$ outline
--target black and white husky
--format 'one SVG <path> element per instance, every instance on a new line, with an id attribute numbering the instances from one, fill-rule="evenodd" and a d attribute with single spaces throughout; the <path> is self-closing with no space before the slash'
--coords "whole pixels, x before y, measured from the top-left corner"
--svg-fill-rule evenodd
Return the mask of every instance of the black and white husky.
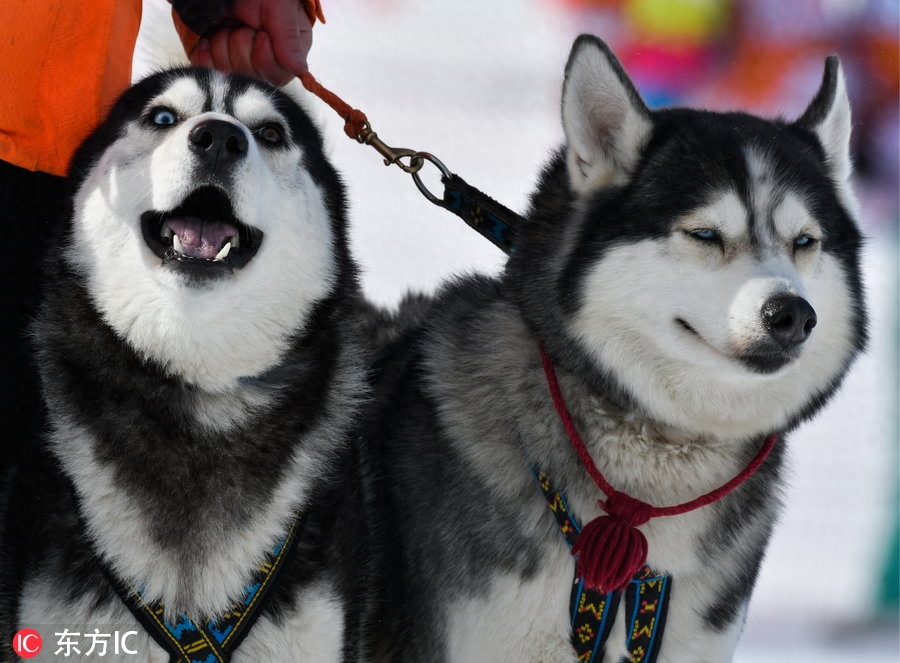
<path id="1" fill-rule="evenodd" d="M 567 65 L 562 101 L 565 146 L 545 168 L 503 275 L 460 279 L 441 290 L 422 326 L 410 330 L 382 355 L 378 405 L 369 431 L 383 458 L 383 486 L 390 518 L 386 577 L 402 578 L 384 597 L 386 659 L 429 663 L 622 661 L 717 663 L 732 659 L 752 589 L 779 507 L 786 433 L 824 406 L 866 341 L 866 318 L 859 266 L 860 235 L 850 186 L 850 108 L 838 59 L 828 58 L 821 88 L 797 122 L 771 121 L 740 113 L 648 109 L 612 53 L 595 37 L 578 38 Z M 723 499 L 681 515 L 653 518 L 637 527 L 647 540 L 646 568 L 667 584 L 665 629 L 647 612 L 662 605 L 638 595 L 635 605 L 611 591 L 604 612 L 598 600 L 571 604 L 577 565 L 554 512 L 564 505 L 572 528 L 605 516 L 601 504 L 611 502 L 590 477 L 558 414 L 541 360 L 541 346 L 558 377 L 559 391 L 593 463 L 615 490 L 657 507 L 677 506 L 726 484 L 746 467 L 773 433 L 777 444 L 757 472 Z M 588 653 L 576 654 L 574 643 L 593 629 L 609 630 Z M 593 610 L 598 622 L 573 628 L 573 618 Z M 536 475 L 552 486 L 556 496 L 544 495 Z M 603 555 L 620 555 L 613 545 Z"/>
<path id="2" fill-rule="evenodd" d="M 367 568 L 357 451 L 349 441 L 360 399 L 365 396 L 365 368 L 352 323 L 357 297 L 356 268 L 348 253 L 343 187 L 323 153 L 321 136 L 305 112 L 284 94 L 252 80 L 203 70 L 179 69 L 151 76 L 127 91 L 74 158 L 72 214 L 50 263 L 45 302 L 34 330 L 51 427 L 46 444 L 50 459 L 44 475 L 26 477 L 12 504 L 6 541 L 4 648 L 19 628 L 32 627 L 44 636 L 44 655 L 53 660 L 60 634 L 69 633 L 65 651 L 98 654 L 96 632 L 130 637 L 103 645 L 106 659 L 134 661 L 170 661 L 145 621 L 165 622 L 177 638 L 196 625 L 193 645 L 209 649 L 195 660 L 223 660 L 237 642 L 210 642 L 260 606 L 232 661 L 366 661 L 360 647 Z M 134 616 L 124 600 L 154 609 Z M 261 572 L 277 564 L 280 571 L 270 582 Z"/>

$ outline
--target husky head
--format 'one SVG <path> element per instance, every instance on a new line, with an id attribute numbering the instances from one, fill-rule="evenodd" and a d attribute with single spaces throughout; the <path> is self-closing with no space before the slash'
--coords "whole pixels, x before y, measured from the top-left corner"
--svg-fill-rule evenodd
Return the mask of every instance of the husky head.
<path id="1" fill-rule="evenodd" d="M 561 108 L 566 146 L 544 172 L 508 272 L 527 319 L 558 361 L 588 376 L 616 401 L 686 433 L 746 437 L 790 427 L 822 406 L 866 341 L 866 322 L 859 266 L 860 235 L 854 218 L 856 206 L 849 184 L 850 107 L 838 58 L 827 58 L 822 86 L 803 115 L 796 122 L 771 121 L 740 113 L 717 113 L 685 109 L 649 110 L 609 48 L 595 37 L 582 36 L 575 42 L 567 67 Z"/>
<path id="2" fill-rule="evenodd" d="M 106 323 L 143 358 L 156 363 L 169 374 L 206 389 L 225 390 L 242 377 L 256 376 L 276 365 L 294 335 L 302 331 L 318 304 L 355 276 L 346 248 L 343 194 L 336 174 L 323 156 L 321 138 L 307 115 L 283 93 L 251 79 L 225 76 L 208 70 L 180 69 L 153 75 L 128 90 L 75 156 L 70 174 L 77 187 L 66 256 Z"/>

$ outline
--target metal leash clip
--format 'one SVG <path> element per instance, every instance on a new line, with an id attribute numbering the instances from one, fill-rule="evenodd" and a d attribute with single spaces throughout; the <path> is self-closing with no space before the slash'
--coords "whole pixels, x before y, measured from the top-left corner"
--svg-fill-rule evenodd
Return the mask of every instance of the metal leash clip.
<path id="1" fill-rule="evenodd" d="M 413 156 L 414 160 L 423 161 L 428 161 L 438 168 L 441 174 L 442 181 L 446 184 L 452 174 L 449 170 L 438 158 L 431 154 L 426 152 L 416 152 Z M 446 206 L 443 199 L 436 196 L 430 191 L 422 181 L 419 173 L 420 167 L 416 171 L 411 173 L 414 181 L 420 192 L 431 202 L 436 205 L 444 207 Z"/>
<path id="2" fill-rule="evenodd" d="M 383 142 L 371 128 L 368 122 L 364 122 L 356 138 L 359 143 L 372 146 L 381 154 L 387 166 L 395 164 L 411 175 L 418 189 L 427 200 L 455 214 L 506 253 L 510 253 L 516 229 L 522 225 L 523 218 L 456 176 L 434 154 L 403 148 L 394 148 Z M 440 172 L 444 190 L 443 196 L 439 197 L 432 192 L 421 179 L 420 172 L 427 161 L 435 166 Z M 406 164 L 403 159 L 410 160 Z"/>
<path id="3" fill-rule="evenodd" d="M 362 126 L 362 131 L 356 140 L 363 144 L 369 145 L 381 154 L 387 167 L 395 164 L 408 173 L 414 175 L 423 167 L 424 161 L 417 151 L 405 148 L 394 148 L 383 142 L 371 128 L 366 121 Z M 409 157 L 408 165 L 401 160 Z"/>
<path id="4" fill-rule="evenodd" d="M 431 202 L 440 206 L 444 206 L 443 200 L 431 192 L 423 182 L 419 173 L 427 161 L 436 166 L 440 172 L 444 182 L 452 175 L 449 169 L 435 156 L 427 152 L 422 152 L 406 148 L 396 148 L 388 145 L 378 137 L 366 121 L 362 126 L 362 131 L 356 139 L 360 143 L 371 146 L 382 155 L 386 166 L 397 165 L 405 172 L 412 176 L 417 187 L 424 196 Z M 408 164 L 401 160 L 409 158 Z"/>

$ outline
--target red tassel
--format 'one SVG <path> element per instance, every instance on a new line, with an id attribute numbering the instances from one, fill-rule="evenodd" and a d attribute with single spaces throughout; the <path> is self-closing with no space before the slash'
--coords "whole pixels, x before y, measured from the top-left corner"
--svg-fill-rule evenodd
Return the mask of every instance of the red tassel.
<path id="1" fill-rule="evenodd" d="M 572 550 L 573 554 L 577 555 L 577 571 L 587 587 L 598 590 L 604 593 L 624 589 L 633 577 L 646 563 L 648 551 L 648 543 L 642 532 L 620 519 L 612 516 L 602 516 L 591 521 L 584 526 Z"/>
<path id="2" fill-rule="evenodd" d="M 623 493 L 613 493 L 606 502 L 601 502 L 601 507 L 611 515 L 595 518 L 584 526 L 571 551 L 577 556 L 577 571 L 587 587 L 604 592 L 623 590 L 636 573 L 645 565 L 648 554 L 648 541 L 637 526 L 647 522 L 651 516 L 652 507 Z"/>

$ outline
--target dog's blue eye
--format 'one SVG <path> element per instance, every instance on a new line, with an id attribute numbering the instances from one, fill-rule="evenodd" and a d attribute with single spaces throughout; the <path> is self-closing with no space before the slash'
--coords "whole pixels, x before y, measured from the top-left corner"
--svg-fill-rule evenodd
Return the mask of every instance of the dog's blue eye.
<path id="1" fill-rule="evenodd" d="M 702 229 L 688 231 L 688 235 L 697 240 L 704 242 L 716 242 L 720 241 L 720 237 L 717 232 L 711 229 L 704 228 Z"/>
<path id="2" fill-rule="evenodd" d="M 794 240 L 794 248 L 809 248 L 814 245 L 816 241 L 814 238 L 807 235 L 801 235 Z"/>
<path id="3" fill-rule="evenodd" d="M 160 126 L 168 126 L 173 125 L 178 121 L 175 113 L 167 109 L 159 109 L 152 114 L 151 119 L 153 124 Z"/>

